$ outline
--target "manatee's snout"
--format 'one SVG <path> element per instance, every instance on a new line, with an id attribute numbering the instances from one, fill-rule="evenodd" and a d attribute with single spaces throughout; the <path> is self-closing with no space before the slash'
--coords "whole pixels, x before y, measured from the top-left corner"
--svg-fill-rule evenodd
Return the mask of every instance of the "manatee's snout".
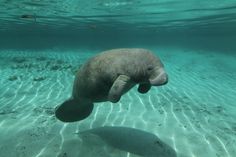
<path id="1" fill-rule="evenodd" d="M 168 83 L 168 76 L 166 72 L 165 72 L 163 68 L 159 69 L 156 71 L 156 77 L 152 78 L 149 79 L 151 85 L 156 86 L 158 86 L 163 85 Z"/>

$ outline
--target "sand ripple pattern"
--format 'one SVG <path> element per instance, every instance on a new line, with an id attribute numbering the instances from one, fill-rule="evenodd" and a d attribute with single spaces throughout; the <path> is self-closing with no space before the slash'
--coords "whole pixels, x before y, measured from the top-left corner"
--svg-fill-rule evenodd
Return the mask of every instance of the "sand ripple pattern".
<path id="1" fill-rule="evenodd" d="M 58 121 L 54 115 L 54 108 L 70 96 L 75 71 L 85 60 L 93 55 L 88 53 L 58 52 L 55 50 L 49 50 L 41 53 L 37 52 L 15 51 L 0 51 L 1 64 L 0 62 L 0 72 L 1 76 L 0 83 L 0 156 L 4 156 L 13 157 L 17 156 L 34 157 L 50 157 L 54 156 L 61 157 L 93 156 L 110 157 L 119 157 L 124 156 L 131 157 L 146 156 L 141 154 L 145 152 L 137 154 L 114 147 L 94 134 L 87 134 L 86 131 L 104 126 L 119 126 L 139 129 L 144 130 L 158 137 L 165 143 L 174 149 L 178 157 L 233 157 L 236 153 L 236 109 L 235 105 L 236 85 L 236 57 L 232 56 L 207 52 L 195 51 L 169 50 L 168 53 L 159 54 L 163 60 L 170 77 L 170 82 L 165 86 L 157 88 L 152 88 L 150 92 L 143 95 L 138 93 L 136 87 L 122 97 L 121 101 L 116 104 L 108 102 L 96 103 L 92 115 L 85 120 L 77 123 L 66 124 Z M 159 49 L 157 52 L 167 52 Z M 173 155 L 166 155 L 166 157 L 173 157 Z M 137 138 L 137 142 L 142 142 Z"/>

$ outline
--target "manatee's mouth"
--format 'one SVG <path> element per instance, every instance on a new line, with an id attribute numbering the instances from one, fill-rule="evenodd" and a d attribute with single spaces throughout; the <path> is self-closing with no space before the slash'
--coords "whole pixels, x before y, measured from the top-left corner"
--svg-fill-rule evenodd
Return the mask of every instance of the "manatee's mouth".
<path id="1" fill-rule="evenodd" d="M 168 83 L 168 76 L 164 70 L 165 69 L 162 69 L 158 70 L 158 72 L 159 73 L 155 78 L 151 79 L 149 79 L 151 85 L 154 86 L 159 86 L 164 85 Z"/>

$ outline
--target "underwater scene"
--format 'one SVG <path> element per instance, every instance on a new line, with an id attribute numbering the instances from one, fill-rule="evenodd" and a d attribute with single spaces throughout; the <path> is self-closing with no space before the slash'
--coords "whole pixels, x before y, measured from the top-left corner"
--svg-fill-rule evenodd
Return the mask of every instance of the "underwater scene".
<path id="1" fill-rule="evenodd" d="M 232 0 L 225 1 L 219 0 L 204 1 L 190 0 L 186 1 L 180 0 L 20 0 L 0 0 L 0 157 L 236 157 L 236 151 L 236 1 Z"/>

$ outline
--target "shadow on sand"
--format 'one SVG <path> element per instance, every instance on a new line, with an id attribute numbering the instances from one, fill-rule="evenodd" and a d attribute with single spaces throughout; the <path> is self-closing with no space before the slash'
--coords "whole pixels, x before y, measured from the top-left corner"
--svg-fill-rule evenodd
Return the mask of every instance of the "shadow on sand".
<path id="1" fill-rule="evenodd" d="M 145 157 L 175 157 L 177 156 L 175 151 L 169 146 L 159 139 L 158 137 L 151 133 L 136 129 L 132 128 L 124 127 L 118 127 L 104 126 L 106 127 L 101 127 L 81 132 L 78 133 L 79 136 L 84 136 L 86 137 L 82 139 L 84 143 L 89 135 L 93 135 L 97 136 L 103 140 L 106 144 L 123 151 Z"/>

